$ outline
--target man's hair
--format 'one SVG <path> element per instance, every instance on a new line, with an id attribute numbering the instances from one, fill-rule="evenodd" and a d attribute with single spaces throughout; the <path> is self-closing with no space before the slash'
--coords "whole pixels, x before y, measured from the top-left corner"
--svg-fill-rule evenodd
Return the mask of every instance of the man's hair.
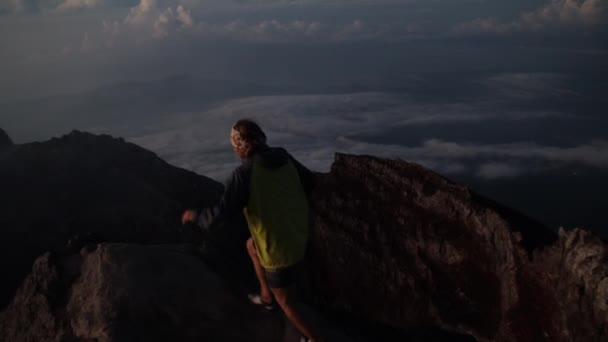
<path id="1" fill-rule="evenodd" d="M 266 147 L 266 136 L 258 124 L 252 120 L 248 119 L 241 119 L 232 127 L 231 138 L 231 143 L 241 155 L 248 158 L 260 149 Z"/>

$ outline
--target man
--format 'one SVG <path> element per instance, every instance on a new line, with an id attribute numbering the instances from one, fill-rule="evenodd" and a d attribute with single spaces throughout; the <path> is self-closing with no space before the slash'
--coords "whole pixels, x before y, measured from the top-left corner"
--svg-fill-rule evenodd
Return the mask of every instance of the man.
<path id="1" fill-rule="evenodd" d="M 260 286 L 260 294 L 249 296 L 250 301 L 267 309 L 273 308 L 273 296 L 287 317 L 301 333 L 311 341 L 320 341 L 319 332 L 304 317 L 295 296 L 293 285 L 296 271 L 304 257 L 308 237 L 309 221 L 308 197 L 313 181 L 313 174 L 282 148 L 271 148 L 266 143 L 266 136 L 260 127 L 251 120 L 244 119 L 238 121 L 232 128 L 230 137 L 234 151 L 242 161 L 242 165 L 234 170 L 226 185 L 224 195 L 216 206 L 204 210 L 199 214 L 192 210 L 187 210 L 182 217 L 182 223 L 195 222 L 204 229 L 209 229 L 228 218 L 242 211 L 245 215 L 252 236 L 246 243 L 247 250 L 252 260 Z"/>

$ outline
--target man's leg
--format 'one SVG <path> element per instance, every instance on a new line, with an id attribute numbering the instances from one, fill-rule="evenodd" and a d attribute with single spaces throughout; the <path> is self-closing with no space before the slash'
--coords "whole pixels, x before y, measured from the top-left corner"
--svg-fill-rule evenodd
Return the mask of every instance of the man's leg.
<path id="1" fill-rule="evenodd" d="M 304 315 L 301 304 L 297 302 L 295 288 L 291 287 L 287 287 L 285 288 L 272 288 L 271 290 L 274 295 L 277 302 L 282 309 L 286 316 L 301 333 L 315 342 L 319 342 L 322 341 L 320 333 Z"/>
<path id="2" fill-rule="evenodd" d="M 250 237 L 246 243 L 246 247 L 249 254 L 252 260 L 254 267 L 256 275 L 260 284 L 260 295 L 263 302 L 268 303 L 272 303 L 272 294 L 265 275 L 265 271 L 260 262 L 257 253 L 255 245 L 252 239 Z"/>

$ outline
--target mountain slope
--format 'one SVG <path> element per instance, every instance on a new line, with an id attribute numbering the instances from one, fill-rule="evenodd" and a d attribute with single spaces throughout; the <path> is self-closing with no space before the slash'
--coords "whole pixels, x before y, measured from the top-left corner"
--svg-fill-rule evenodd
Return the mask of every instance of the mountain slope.
<path id="1" fill-rule="evenodd" d="M 0 152 L 0 211 L 0 267 L 6 270 L 6 277 L 0 286 L 0 308 L 5 305 L 27 272 L 36 257 L 49 250 L 62 251 L 69 239 L 75 249 L 80 243 L 88 241 L 122 241 L 147 243 L 177 241 L 181 214 L 184 208 L 207 206 L 214 202 L 223 191 L 222 185 L 210 179 L 169 165 L 153 153 L 133 144 L 108 136 L 75 131 L 69 134 L 43 142 L 31 143 L 13 146 Z"/>

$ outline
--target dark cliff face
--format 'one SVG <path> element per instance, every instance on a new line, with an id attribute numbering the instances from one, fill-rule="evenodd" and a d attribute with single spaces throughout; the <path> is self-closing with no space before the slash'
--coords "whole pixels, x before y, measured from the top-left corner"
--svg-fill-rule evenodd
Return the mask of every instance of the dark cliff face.
<path id="1" fill-rule="evenodd" d="M 75 131 L 67 135 L 44 142 L 19 145 L 0 157 L 0 186 L 3 190 L 0 198 L 11 206 L 0 206 L 0 215 L 3 221 L 2 232 L 35 233 L 61 232 L 68 234 L 80 233 L 84 229 L 113 239 L 130 238 L 153 240 L 155 236 L 172 230 L 179 222 L 174 220 L 184 207 L 208 205 L 217 199 L 222 191 L 222 185 L 212 180 L 169 165 L 153 153 L 133 144 L 105 135 L 96 135 Z"/>
<path id="2" fill-rule="evenodd" d="M 604 340 L 607 333 L 608 267 L 601 260 L 606 260 L 606 245 L 586 231 L 561 232 L 560 236 L 540 224 L 448 180 L 423 167 L 406 162 L 338 154 L 330 174 L 321 175 L 313 197 L 314 221 L 309 267 L 313 296 L 317 303 L 402 328 L 433 326 L 470 335 L 479 340 L 526 341 Z"/>
<path id="3" fill-rule="evenodd" d="M 192 246 L 174 245 L 146 246 L 131 244 L 100 244 L 68 257 L 47 254 L 37 259 L 29 276 L 6 311 L 0 315 L 0 340 L 5 341 L 254 341 L 280 342 L 285 325 L 279 313 L 260 314 L 244 300 L 240 300 L 231 293 L 222 280 L 207 267 L 194 253 Z"/>
<path id="4" fill-rule="evenodd" d="M 34 259 L 46 251 L 60 251 L 69 239 L 76 251 L 82 243 L 101 241 L 117 241 L 147 243 L 176 241 L 182 211 L 188 207 L 199 207 L 211 204 L 222 194 L 222 185 L 212 180 L 169 165 L 153 153 L 133 144 L 108 136 L 75 131 L 62 137 L 43 142 L 17 145 L 0 153 L 0 253 L 0 265 L 6 275 L 0 285 L 0 307 L 4 307 L 18 285 L 29 270 Z"/>
<path id="5" fill-rule="evenodd" d="M 12 141 L 6 132 L 1 128 L 0 129 L 0 149 L 13 145 L 13 143 Z"/>

